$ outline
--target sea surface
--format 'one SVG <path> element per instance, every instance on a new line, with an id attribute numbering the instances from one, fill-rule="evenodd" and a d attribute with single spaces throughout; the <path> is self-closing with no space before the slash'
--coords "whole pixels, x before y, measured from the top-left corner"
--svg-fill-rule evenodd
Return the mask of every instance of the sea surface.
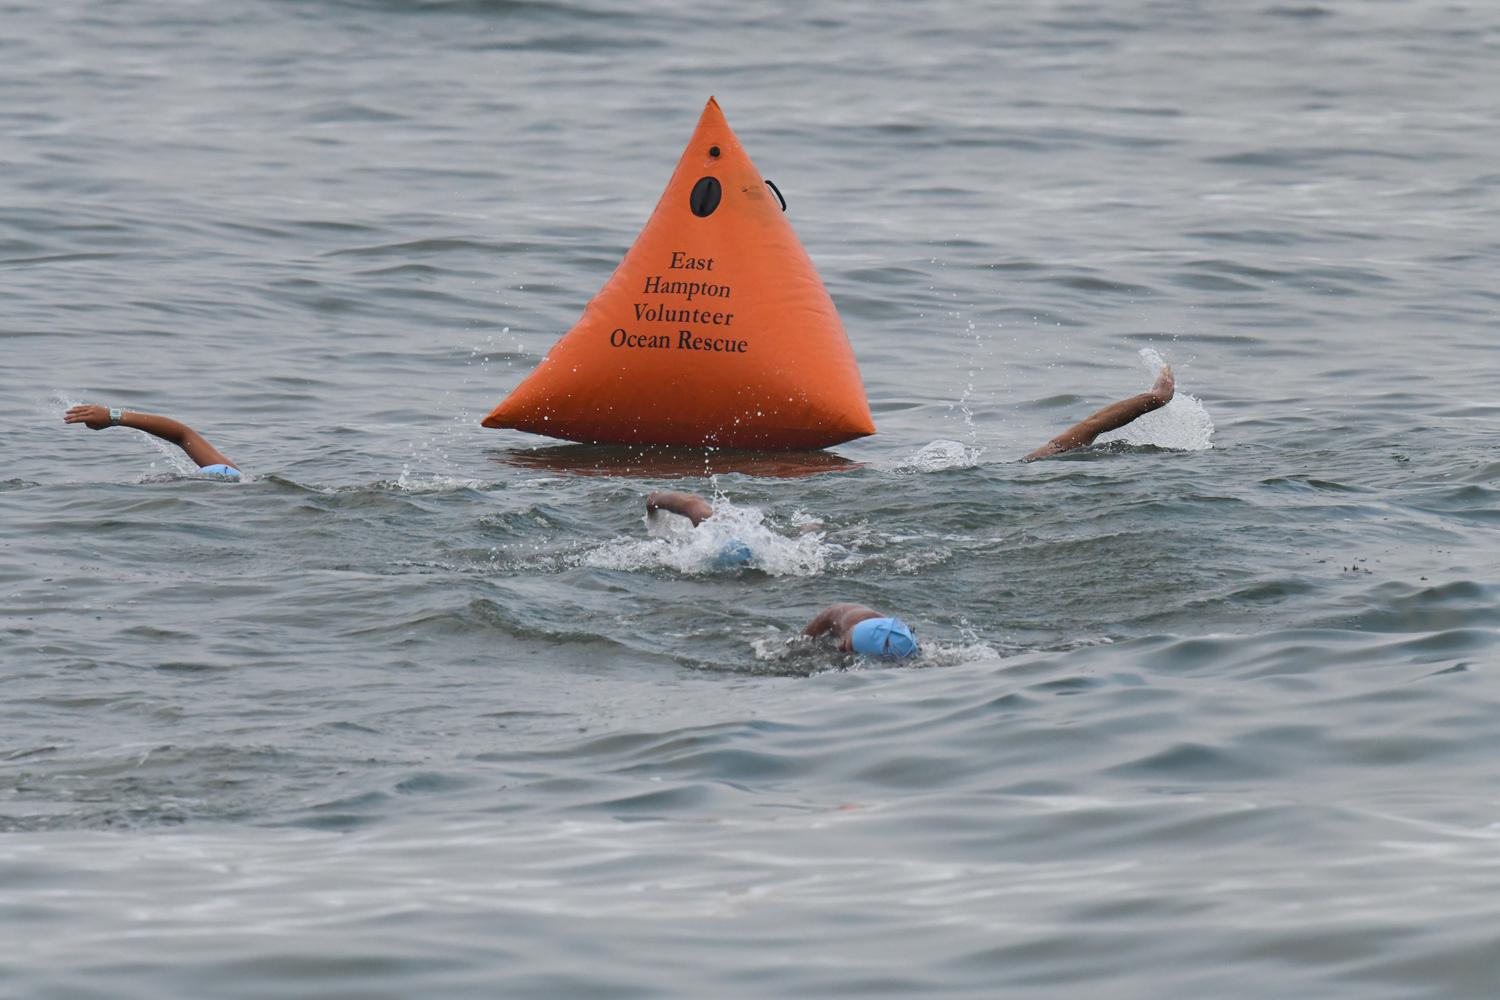
<path id="1" fill-rule="evenodd" d="M 992 998 L 1494 998 L 1500 989 L 1500 6 L 1398 1 L 621 3 L 616 0 L 6 1 L 0 17 L 0 996 L 23 998 Z M 880 433 L 816 455 L 594 449 L 477 425 L 576 320 L 641 230 L 711 94 L 764 176 L 773 180 L 846 325 Z M 195 426 L 246 472 L 239 484 L 213 480 L 138 431 L 64 426 L 61 411 L 81 401 L 166 414 Z M 898 664 L 851 657 L 796 633 L 832 601 L 863 601 L 916 627 L 921 655 Z M 1018 458 L 1105 403 L 1145 390 L 1165 361 L 1180 391 L 1173 405 L 1091 449 L 1028 465 Z M 708 495 L 719 513 L 698 529 L 645 521 L 643 498 L 660 487 Z M 746 566 L 716 558 L 730 538 L 751 548 Z"/>

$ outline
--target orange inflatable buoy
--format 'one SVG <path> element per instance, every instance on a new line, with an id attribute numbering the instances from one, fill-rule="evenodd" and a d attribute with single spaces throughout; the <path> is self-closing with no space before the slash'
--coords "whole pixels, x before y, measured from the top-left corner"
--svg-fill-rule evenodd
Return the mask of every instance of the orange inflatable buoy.
<path id="1" fill-rule="evenodd" d="M 852 348 L 833 304 L 775 195 L 771 194 L 711 97 L 652 217 L 608 282 L 587 306 L 580 321 L 562 337 L 528 377 L 482 422 L 485 427 L 512 428 L 585 443 L 716 447 L 763 450 L 812 450 L 875 433 Z"/>

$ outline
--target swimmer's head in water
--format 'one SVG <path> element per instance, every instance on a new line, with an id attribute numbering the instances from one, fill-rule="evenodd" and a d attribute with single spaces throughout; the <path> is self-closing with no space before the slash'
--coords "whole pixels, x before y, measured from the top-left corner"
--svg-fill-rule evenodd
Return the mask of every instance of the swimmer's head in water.
<path id="1" fill-rule="evenodd" d="M 229 465 L 221 463 L 202 467 L 198 471 L 205 474 L 227 477 L 236 479 L 240 478 L 241 474 L 239 470 Z"/>
<path id="2" fill-rule="evenodd" d="M 731 539 L 722 546 L 714 560 L 716 566 L 720 568 L 729 568 L 746 564 L 754 557 L 750 548 L 743 542 L 738 539 Z"/>
<path id="3" fill-rule="evenodd" d="M 857 623 L 850 634 L 851 646 L 855 652 L 873 655 L 902 658 L 915 654 L 918 647 L 912 630 L 897 618 L 871 618 Z"/>

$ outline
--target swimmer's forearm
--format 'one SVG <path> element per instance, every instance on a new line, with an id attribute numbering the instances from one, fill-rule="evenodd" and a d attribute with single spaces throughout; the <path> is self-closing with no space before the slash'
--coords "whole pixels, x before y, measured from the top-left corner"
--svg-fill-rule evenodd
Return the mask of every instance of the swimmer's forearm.
<path id="1" fill-rule="evenodd" d="M 713 507 L 703 498 L 693 494 L 671 491 L 660 491 L 651 493 L 646 502 L 648 513 L 658 510 L 664 510 L 689 518 L 696 525 L 713 515 Z"/>
<path id="2" fill-rule="evenodd" d="M 1146 413 L 1164 406 L 1171 399 L 1170 395 L 1164 398 L 1154 393 L 1148 392 L 1103 408 L 1079 426 L 1087 435 L 1089 444 L 1100 434 L 1123 427 Z"/>
<path id="3" fill-rule="evenodd" d="M 123 426 L 142 430 L 175 445 L 182 447 L 187 435 L 195 433 L 185 425 L 173 419 L 151 414 L 122 410 L 119 423 Z"/>

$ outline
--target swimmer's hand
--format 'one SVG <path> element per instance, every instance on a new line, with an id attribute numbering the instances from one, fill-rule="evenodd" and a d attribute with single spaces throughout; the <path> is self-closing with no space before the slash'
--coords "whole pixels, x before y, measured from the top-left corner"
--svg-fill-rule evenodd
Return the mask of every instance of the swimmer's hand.
<path id="1" fill-rule="evenodd" d="M 1158 377 L 1148 395 L 1160 400 L 1155 409 L 1165 405 L 1175 396 L 1175 379 L 1169 365 L 1164 365 L 1160 371 Z"/>
<path id="2" fill-rule="evenodd" d="M 1151 391 L 1107 406 L 1023 458 L 1027 461 L 1048 457 L 1091 444 L 1100 434 L 1123 427 L 1144 414 L 1165 406 L 1175 395 L 1175 379 L 1169 366 L 1163 365 Z"/>
<path id="3" fill-rule="evenodd" d="M 701 496 L 682 492 L 666 491 L 659 491 L 651 493 L 646 502 L 648 516 L 661 509 L 689 518 L 695 527 L 713 515 L 713 506 Z"/>
<path id="4" fill-rule="evenodd" d="M 108 408 L 95 405 L 79 405 L 70 408 L 63 417 L 65 423 L 81 423 L 93 430 L 99 430 L 112 426 Z"/>

